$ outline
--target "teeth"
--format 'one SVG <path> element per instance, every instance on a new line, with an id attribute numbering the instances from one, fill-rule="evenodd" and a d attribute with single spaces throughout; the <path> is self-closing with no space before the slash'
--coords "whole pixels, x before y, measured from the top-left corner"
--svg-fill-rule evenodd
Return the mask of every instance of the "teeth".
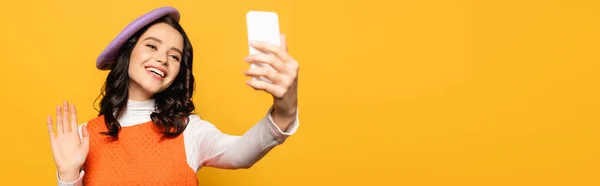
<path id="1" fill-rule="evenodd" d="M 154 73 L 160 76 L 160 77 L 164 78 L 164 73 L 158 69 L 157 68 L 149 67 L 145 69 L 148 70 L 149 70 Z"/>

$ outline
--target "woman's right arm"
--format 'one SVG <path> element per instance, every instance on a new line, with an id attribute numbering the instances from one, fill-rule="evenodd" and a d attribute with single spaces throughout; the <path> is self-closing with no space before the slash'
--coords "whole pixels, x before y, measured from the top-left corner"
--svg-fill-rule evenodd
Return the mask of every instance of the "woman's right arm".
<path id="1" fill-rule="evenodd" d="M 82 178 L 84 173 L 81 169 L 89 151 L 89 134 L 85 125 L 81 129 L 81 136 L 77 124 L 76 110 L 74 105 L 70 105 L 65 101 L 62 106 L 56 106 L 56 125 L 57 129 L 55 134 L 52 123 L 52 117 L 48 116 L 47 120 L 48 130 L 53 157 L 57 168 L 57 175 L 58 185 L 82 185 Z"/>

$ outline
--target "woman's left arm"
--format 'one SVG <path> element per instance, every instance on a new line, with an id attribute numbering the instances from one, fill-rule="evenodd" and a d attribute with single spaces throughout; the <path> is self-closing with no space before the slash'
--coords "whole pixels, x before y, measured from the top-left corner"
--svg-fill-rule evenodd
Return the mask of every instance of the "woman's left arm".
<path id="1" fill-rule="evenodd" d="M 252 55 L 245 58 L 246 62 L 258 64 L 258 68 L 252 68 L 245 72 L 247 76 L 267 78 L 270 82 L 262 81 L 257 78 L 247 81 L 248 85 L 257 90 L 264 90 L 273 96 L 273 104 L 266 116 L 241 136 L 234 136 L 223 133 L 212 124 L 194 115 L 190 117 L 190 124 L 184 133 L 186 137 L 186 148 L 189 147 L 187 155 L 193 168 L 206 167 L 212 167 L 230 169 L 248 168 L 252 166 L 276 146 L 282 144 L 290 135 L 294 134 L 299 125 L 297 108 L 298 102 L 297 94 L 298 76 L 298 64 L 287 52 L 285 37 L 281 35 L 281 47 L 264 43 L 253 43 L 254 48 L 265 53 Z"/>

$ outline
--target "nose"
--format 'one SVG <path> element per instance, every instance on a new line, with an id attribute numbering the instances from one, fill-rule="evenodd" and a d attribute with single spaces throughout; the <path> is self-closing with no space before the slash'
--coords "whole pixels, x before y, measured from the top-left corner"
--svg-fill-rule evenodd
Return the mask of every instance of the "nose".
<path id="1" fill-rule="evenodd" d="M 162 64 L 163 65 L 167 66 L 168 64 L 167 55 L 158 55 L 157 57 L 156 55 L 155 61 Z"/>

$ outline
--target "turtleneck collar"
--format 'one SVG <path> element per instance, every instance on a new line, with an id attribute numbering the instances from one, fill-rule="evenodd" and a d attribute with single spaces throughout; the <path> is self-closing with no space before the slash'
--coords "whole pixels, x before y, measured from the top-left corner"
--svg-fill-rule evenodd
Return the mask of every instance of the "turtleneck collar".
<path id="1" fill-rule="evenodd" d="M 118 120 L 122 127 L 126 127 L 144 123 L 151 120 L 150 118 L 150 114 L 155 111 L 155 102 L 154 98 L 149 100 L 143 101 L 128 100 L 126 107 L 122 114 L 119 116 Z"/>

